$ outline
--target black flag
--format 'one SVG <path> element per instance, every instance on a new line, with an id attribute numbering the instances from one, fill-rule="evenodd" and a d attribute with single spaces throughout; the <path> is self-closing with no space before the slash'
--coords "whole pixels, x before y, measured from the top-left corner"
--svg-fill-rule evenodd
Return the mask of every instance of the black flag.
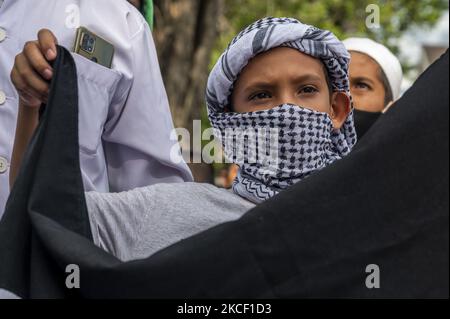
<path id="1" fill-rule="evenodd" d="M 67 291 L 64 287 L 64 277 L 56 263 L 52 260 L 43 246 L 35 229 L 30 222 L 30 217 L 35 215 L 41 218 L 51 220 L 68 229 L 91 239 L 91 235 L 79 163 L 78 132 L 78 106 L 77 77 L 75 65 L 70 53 L 58 47 L 58 57 L 54 64 L 55 73 L 51 86 L 51 93 L 47 105 L 42 107 L 42 118 L 24 157 L 22 166 L 6 206 L 4 216 L 0 224 L 0 289 L 4 288 L 24 298 L 63 297 Z"/>

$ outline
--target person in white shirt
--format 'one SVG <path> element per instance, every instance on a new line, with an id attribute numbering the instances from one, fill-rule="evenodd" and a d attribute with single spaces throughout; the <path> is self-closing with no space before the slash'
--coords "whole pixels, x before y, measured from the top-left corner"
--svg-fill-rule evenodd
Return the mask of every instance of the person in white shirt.
<path id="1" fill-rule="evenodd" d="M 359 139 L 366 133 L 382 114 L 386 113 L 396 100 L 398 100 L 401 94 L 401 86 L 403 78 L 403 74 L 402 67 L 399 60 L 387 47 L 368 38 L 349 38 L 343 41 L 344 44 L 351 55 L 351 60 L 349 69 L 351 86 L 351 93 L 353 100 L 355 109 L 354 113 L 355 123 Z"/>
<path id="2" fill-rule="evenodd" d="M 94 1 L 74 0 L 0 0 L 0 218 L 9 193 L 9 174 L 18 112 L 19 96 L 10 79 L 10 75 L 16 56 L 24 49 L 32 49 L 35 42 L 27 42 L 37 38 L 38 31 L 45 28 L 52 31 L 59 44 L 69 49 L 73 47 L 77 28 L 82 25 L 114 45 L 115 51 L 112 68 L 106 68 L 74 53 L 78 74 L 80 121 L 80 157 L 85 189 L 100 192 L 118 192 L 162 182 L 166 183 L 192 181 L 192 175 L 185 163 L 174 163 L 170 158 L 170 152 L 178 145 L 169 139 L 173 126 L 167 98 L 158 63 L 157 56 L 150 29 L 141 14 L 125 0 L 98 0 Z M 23 102 L 36 103 L 45 102 L 45 96 L 32 90 L 21 95 Z M 40 76 L 34 70 L 23 77 L 24 85 L 32 87 Z M 47 80 L 51 77 L 51 70 L 42 70 L 42 77 Z M 52 53 L 46 52 L 48 58 L 53 58 Z"/>

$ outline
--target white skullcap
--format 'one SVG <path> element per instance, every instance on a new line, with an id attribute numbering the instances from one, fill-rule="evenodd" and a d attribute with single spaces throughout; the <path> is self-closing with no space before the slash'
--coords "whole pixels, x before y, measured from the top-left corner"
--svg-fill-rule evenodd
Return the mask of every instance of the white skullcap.
<path id="1" fill-rule="evenodd" d="M 343 41 L 343 42 L 347 50 L 363 53 L 370 57 L 378 63 L 385 74 L 388 80 L 393 96 L 394 100 L 396 100 L 400 97 L 402 80 L 403 78 L 403 73 L 401 65 L 397 57 L 386 47 L 368 38 L 350 38 Z"/>

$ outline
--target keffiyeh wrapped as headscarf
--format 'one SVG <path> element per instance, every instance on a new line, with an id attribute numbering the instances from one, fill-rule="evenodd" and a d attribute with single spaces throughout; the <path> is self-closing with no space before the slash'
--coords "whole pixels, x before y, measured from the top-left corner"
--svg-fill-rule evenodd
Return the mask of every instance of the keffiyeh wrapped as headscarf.
<path id="1" fill-rule="evenodd" d="M 318 29 L 291 18 L 265 18 L 254 23 L 245 29 L 234 38 L 213 69 L 209 77 L 206 96 L 209 118 L 218 138 L 223 142 L 225 156 L 228 160 L 239 165 L 240 169 L 233 186 L 235 192 L 253 202 L 260 203 L 311 174 L 348 154 L 356 142 L 356 135 L 353 122 L 353 113 L 349 115 L 341 129 L 334 129 L 331 118 L 326 113 L 318 112 L 294 105 L 287 104 L 263 111 L 243 113 L 226 112 L 229 107 L 234 84 L 243 69 L 253 57 L 274 48 L 281 47 L 289 47 L 321 60 L 326 67 L 334 91 L 341 91 L 349 94 L 348 66 L 350 57 L 344 46 L 331 32 Z"/>

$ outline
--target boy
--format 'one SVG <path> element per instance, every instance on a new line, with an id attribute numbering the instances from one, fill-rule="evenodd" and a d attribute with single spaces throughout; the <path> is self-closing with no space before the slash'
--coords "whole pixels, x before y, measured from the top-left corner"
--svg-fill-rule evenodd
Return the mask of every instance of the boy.
<path id="1" fill-rule="evenodd" d="M 160 184 L 137 189 L 126 193 L 113 194 L 87 193 L 86 197 L 94 243 L 124 261 L 143 258 L 178 241 L 221 223 L 237 219 L 257 204 L 274 196 L 282 190 L 348 154 L 356 141 L 350 102 L 347 72 L 349 57 L 343 45 L 329 32 L 305 25 L 294 19 L 265 18 L 253 24 L 236 37 L 216 65 L 209 78 L 207 93 L 208 112 L 212 125 L 223 140 L 226 154 L 240 166 L 240 171 L 232 190 L 220 189 L 211 185 L 194 183 Z M 235 151 L 241 144 L 228 148 L 226 138 L 236 138 L 238 132 L 272 128 L 277 133 L 266 137 L 271 141 L 269 146 L 277 151 L 275 161 L 263 157 L 254 162 L 248 159 L 253 148 L 244 146 L 242 153 Z M 230 136 L 225 133 L 235 130 Z"/>
<path id="2" fill-rule="evenodd" d="M 349 38 L 343 42 L 347 49 L 351 54 L 351 60 L 349 69 L 351 94 L 353 99 L 355 110 L 354 116 L 356 129 L 359 138 L 365 134 L 379 117 L 379 116 L 387 111 L 390 105 L 400 97 L 403 74 L 401 64 L 395 55 L 385 46 L 367 38 Z"/>

